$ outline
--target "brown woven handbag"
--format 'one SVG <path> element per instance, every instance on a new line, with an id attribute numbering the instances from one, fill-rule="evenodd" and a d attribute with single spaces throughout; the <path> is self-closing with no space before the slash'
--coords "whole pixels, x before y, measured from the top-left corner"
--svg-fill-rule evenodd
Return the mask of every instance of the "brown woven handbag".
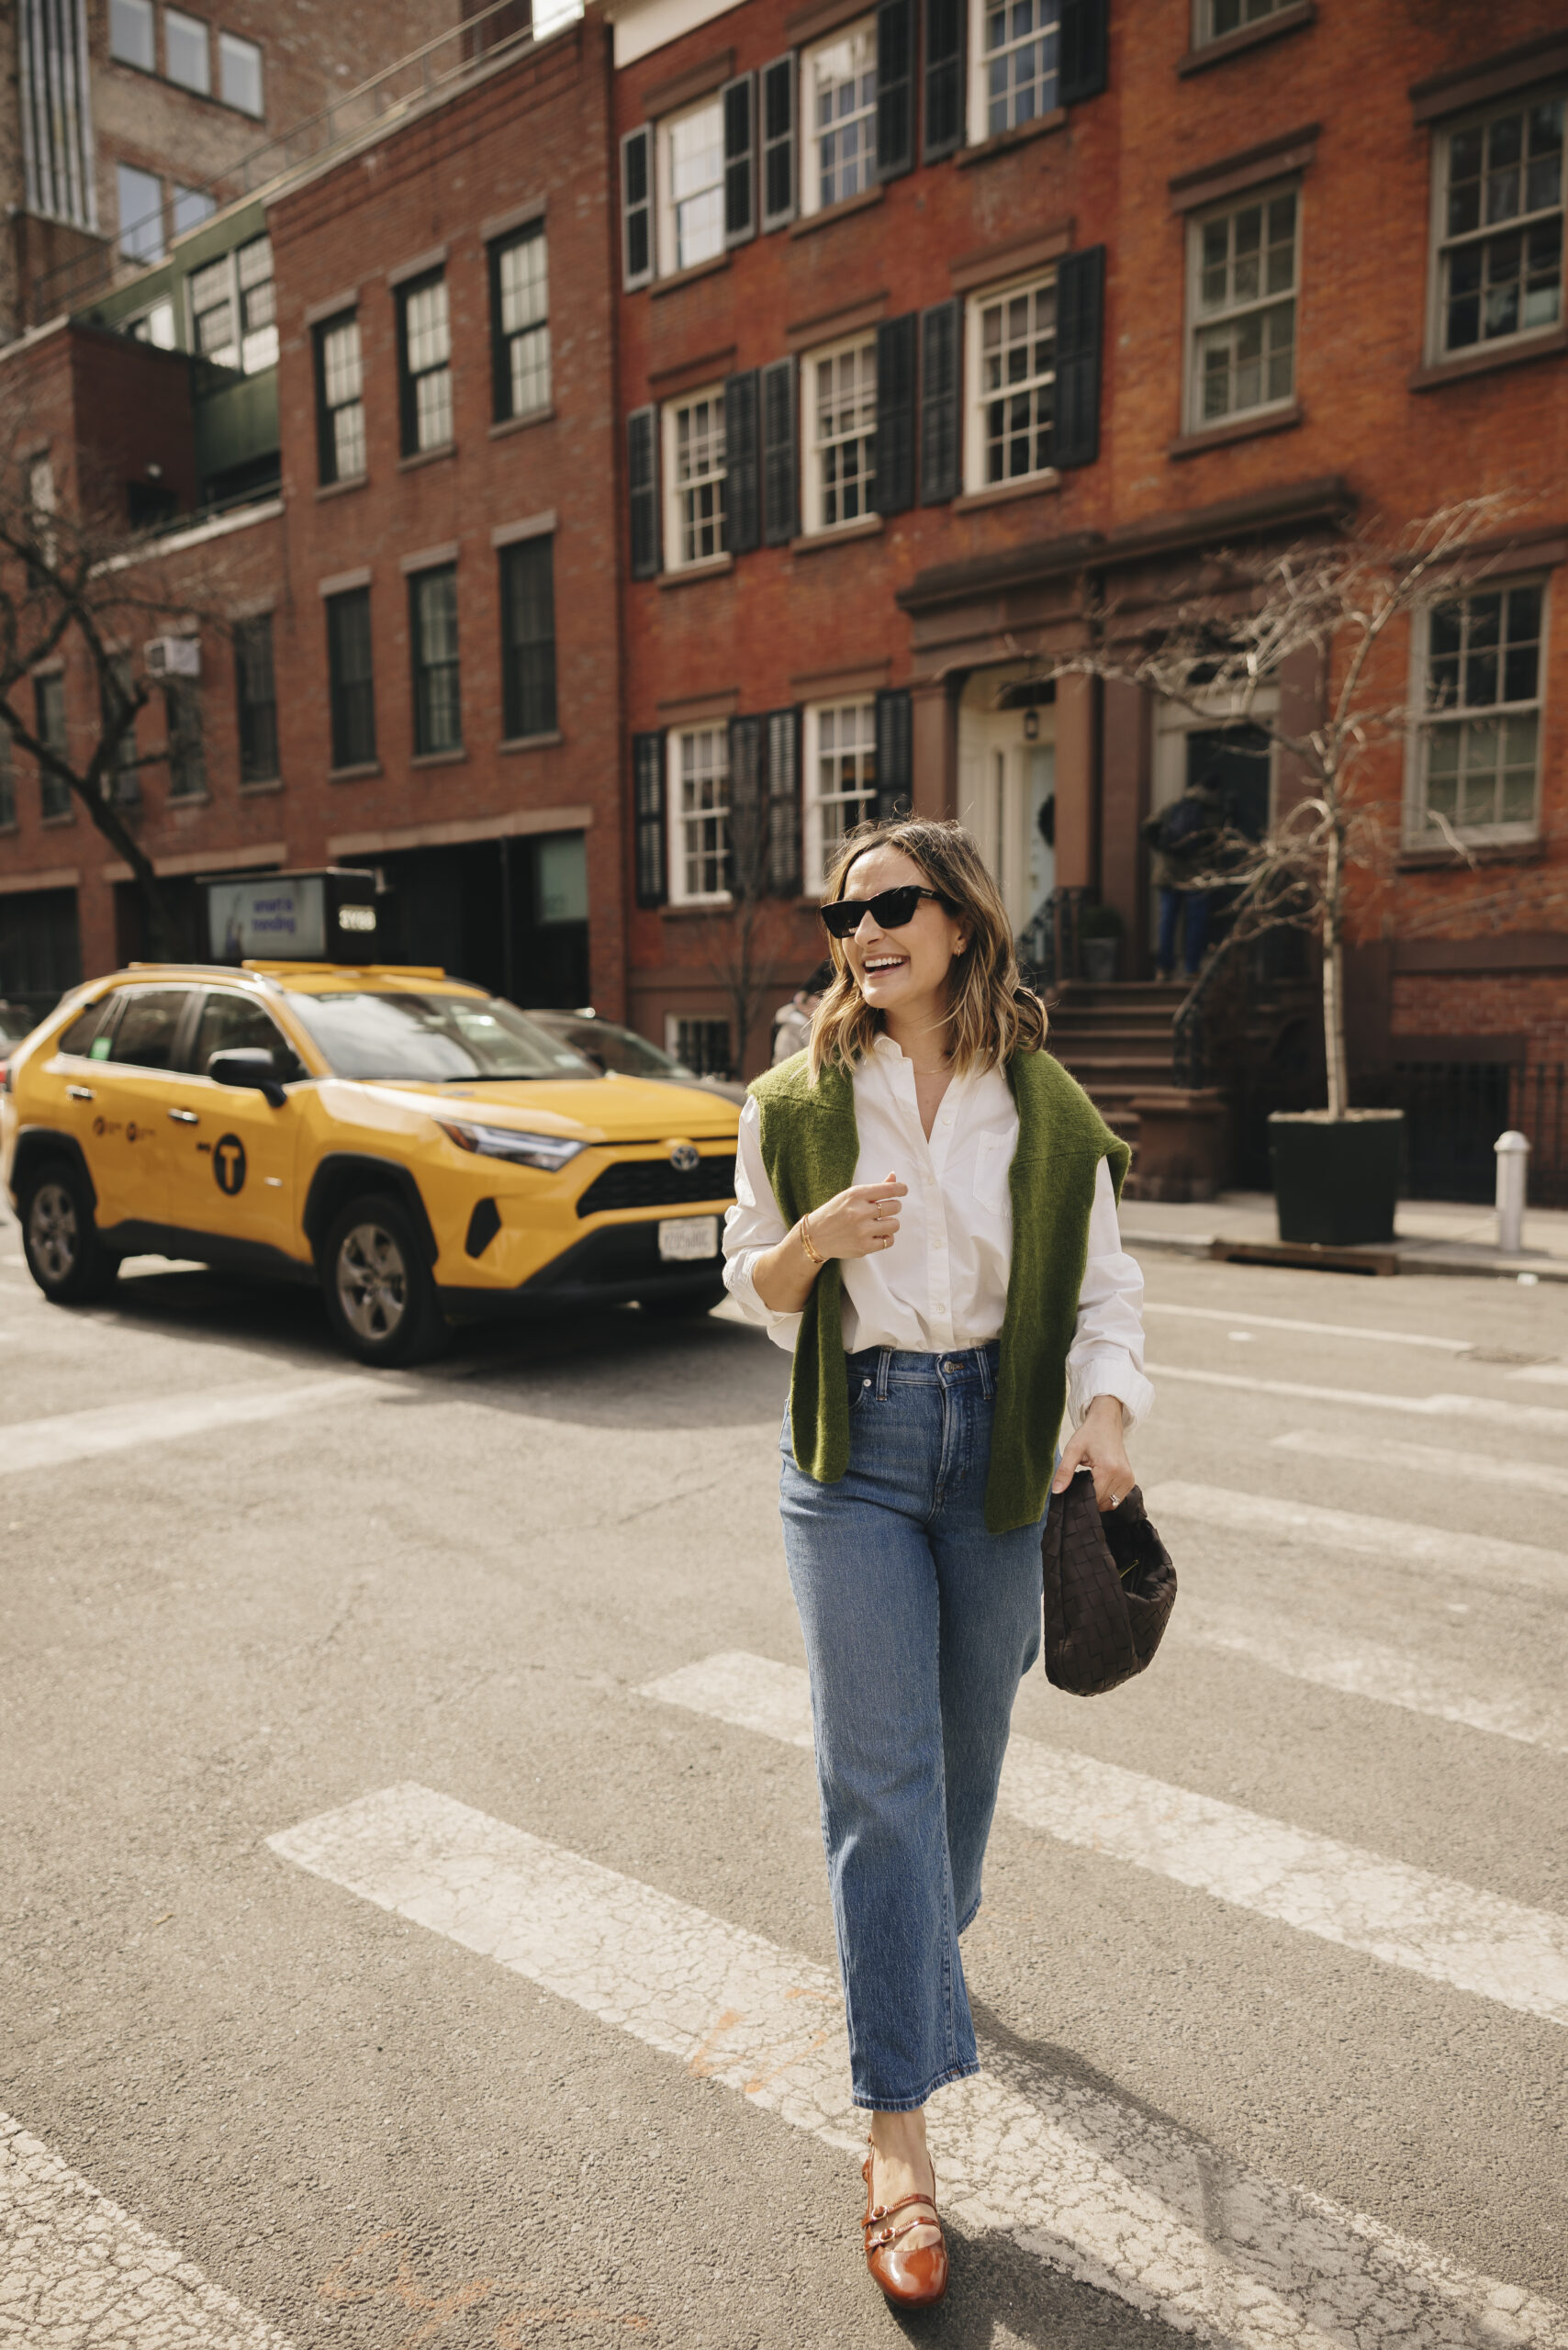
<path id="1" fill-rule="evenodd" d="M 1172 1561 L 1145 1512 L 1140 1490 L 1135 1485 L 1114 1511 L 1101 1515 L 1090 1470 L 1080 1468 L 1064 1494 L 1052 1493 L 1042 1539 L 1045 1671 L 1054 1686 L 1086 1696 L 1109 1691 L 1145 1669 L 1155 1653 L 1174 1605 L 1178 1582 Z"/>

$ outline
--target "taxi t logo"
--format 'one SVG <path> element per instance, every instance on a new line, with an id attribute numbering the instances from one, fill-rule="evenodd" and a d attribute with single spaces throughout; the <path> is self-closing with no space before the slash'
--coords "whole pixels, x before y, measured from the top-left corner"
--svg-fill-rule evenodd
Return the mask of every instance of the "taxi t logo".
<path id="1" fill-rule="evenodd" d="M 236 1196 L 242 1189 L 246 1179 L 247 1166 L 245 1150 L 241 1137 L 231 1133 L 221 1136 L 212 1147 L 213 1170 L 219 1189 L 228 1196 Z"/>

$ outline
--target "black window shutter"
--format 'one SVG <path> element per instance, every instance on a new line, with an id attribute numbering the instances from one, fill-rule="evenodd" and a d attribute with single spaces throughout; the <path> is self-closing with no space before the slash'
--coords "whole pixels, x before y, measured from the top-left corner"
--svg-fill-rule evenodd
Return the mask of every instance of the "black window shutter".
<path id="1" fill-rule="evenodd" d="M 492 393 L 492 421 L 500 422 L 509 420 L 511 410 L 510 361 L 507 340 L 502 330 L 502 306 L 500 278 L 501 243 L 494 241 L 487 250 L 489 304 Z"/>
<path id="2" fill-rule="evenodd" d="M 660 567 L 657 456 L 656 452 L 657 410 L 650 405 L 633 412 L 627 420 L 631 576 L 641 579 L 656 576 Z"/>
<path id="3" fill-rule="evenodd" d="M 767 886 L 768 845 L 767 787 L 764 768 L 765 722 L 760 716 L 733 717 L 729 723 L 729 887 L 734 897 L 755 900 Z"/>
<path id="4" fill-rule="evenodd" d="M 879 180 L 885 181 L 908 172 L 913 163 L 913 44 L 914 0 L 879 0 L 877 15 L 877 163 Z"/>
<path id="5" fill-rule="evenodd" d="M 875 722 L 877 769 L 876 813 L 879 820 L 909 812 L 913 789 L 912 725 L 912 698 L 908 689 L 886 689 L 878 691 L 875 701 Z"/>
<path id="6" fill-rule="evenodd" d="M 1058 102 L 1064 106 L 1082 102 L 1103 92 L 1107 80 L 1107 31 L 1108 0 L 1061 0 L 1059 25 Z"/>
<path id="7" fill-rule="evenodd" d="M 727 545 L 734 554 L 753 552 L 761 543 L 760 486 L 758 442 L 758 371 L 753 370 L 727 377 L 724 387 Z"/>
<path id="8" fill-rule="evenodd" d="M 922 312 L 920 481 L 921 503 L 930 505 L 945 502 L 957 495 L 960 481 L 960 372 L 962 302 L 956 297 Z"/>
<path id="9" fill-rule="evenodd" d="M 796 104 L 797 56 L 793 50 L 763 68 L 761 81 L 762 225 L 765 231 L 779 228 L 794 218 L 796 208 L 795 114 Z"/>
<path id="10" fill-rule="evenodd" d="M 635 884 L 636 903 L 643 907 L 657 907 L 667 901 L 666 802 L 666 734 L 661 731 L 635 734 L 633 739 Z"/>
<path id="11" fill-rule="evenodd" d="M 798 532 L 798 468 L 795 412 L 796 360 L 789 356 L 761 370 L 762 408 L 763 538 L 767 545 L 787 544 Z"/>
<path id="12" fill-rule="evenodd" d="M 1101 356 L 1105 248 L 1102 245 L 1065 255 L 1058 264 L 1056 408 L 1053 455 L 1055 466 L 1064 470 L 1095 463 L 1099 453 L 1099 418 L 1101 393 Z"/>
<path id="13" fill-rule="evenodd" d="M 877 512 L 888 515 L 906 510 L 914 504 L 918 314 L 912 312 L 879 324 L 877 330 L 877 429 L 875 504 Z"/>
<path id="14" fill-rule="evenodd" d="M 767 719 L 767 890 L 779 896 L 798 896 L 801 886 L 801 711 L 791 708 L 769 713 Z"/>
<path id="15" fill-rule="evenodd" d="M 652 129 L 645 126 L 624 135 L 622 141 L 622 188 L 623 239 L 623 285 L 628 291 L 646 284 L 653 274 Z"/>
<path id="16" fill-rule="evenodd" d="M 732 247 L 749 240 L 756 232 L 756 75 L 748 72 L 725 84 L 721 90 L 724 147 L 725 246 Z"/>
<path id="17" fill-rule="evenodd" d="M 926 0 L 924 17 L 924 160 L 929 163 L 952 152 L 964 143 L 965 78 L 967 29 L 967 0 Z"/>

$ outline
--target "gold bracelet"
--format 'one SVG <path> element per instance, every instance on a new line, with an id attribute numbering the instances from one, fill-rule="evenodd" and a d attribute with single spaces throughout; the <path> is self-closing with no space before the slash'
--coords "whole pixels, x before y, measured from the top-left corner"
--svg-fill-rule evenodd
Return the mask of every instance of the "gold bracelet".
<path id="1" fill-rule="evenodd" d="M 798 1233 L 801 1245 L 812 1266 L 820 1268 L 825 1260 L 813 1244 L 809 1232 L 809 1212 L 800 1219 Z"/>

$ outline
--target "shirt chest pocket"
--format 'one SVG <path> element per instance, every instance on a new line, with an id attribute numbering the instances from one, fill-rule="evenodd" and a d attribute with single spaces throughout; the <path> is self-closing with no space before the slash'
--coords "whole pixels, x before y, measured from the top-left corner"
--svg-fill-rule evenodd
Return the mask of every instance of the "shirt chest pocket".
<path id="1" fill-rule="evenodd" d="M 981 1214 L 998 1221 L 1008 1215 L 1010 1205 L 1009 1180 L 1013 1146 L 1011 1138 L 992 1134 L 982 1134 L 977 1140 L 973 1183 L 976 1203 Z"/>

